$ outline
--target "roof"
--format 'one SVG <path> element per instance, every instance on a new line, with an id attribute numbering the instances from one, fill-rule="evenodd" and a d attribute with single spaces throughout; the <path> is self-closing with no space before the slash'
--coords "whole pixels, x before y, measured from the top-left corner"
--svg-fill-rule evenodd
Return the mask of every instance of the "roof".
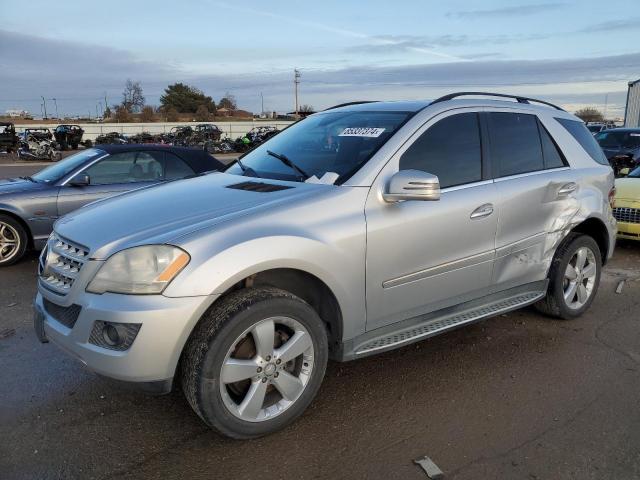
<path id="1" fill-rule="evenodd" d="M 625 133 L 629 132 L 632 133 L 636 133 L 640 132 L 640 127 L 636 128 L 630 127 L 626 127 L 628 128 L 610 128 L 603 130 L 598 133 L 613 132 L 618 132 Z"/>
<path id="2" fill-rule="evenodd" d="M 353 103 L 335 107 L 328 109 L 329 112 L 342 111 L 378 111 L 401 112 L 416 112 L 428 106 L 431 102 L 426 100 L 421 101 L 379 101 L 360 103 Z"/>
<path id="3" fill-rule="evenodd" d="M 181 147 L 159 144 L 128 144 L 124 145 L 100 144 L 93 147 L 102 150 L 110 154 L 137 151 L 162 151 L 174 153 L 183 160 L 197 173 L 201 173 L 209 171 L 224 169 L 224 164 L 216 159 L 203 149 Z"/>
<path id="4" fill-rule="evenodd" d="M 630 81 L 628 84 L 630 87 L 636 84 L 640 83 L 640 79 L 638 79 L 634 81 Z"/>

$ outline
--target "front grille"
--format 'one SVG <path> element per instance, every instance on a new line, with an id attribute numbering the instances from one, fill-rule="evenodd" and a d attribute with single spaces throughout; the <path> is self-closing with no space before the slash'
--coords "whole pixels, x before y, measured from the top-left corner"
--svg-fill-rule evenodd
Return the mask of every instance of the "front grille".
<path id="1" fill-rule="evenodd" d="M 56 304 L 44 298 L 43 301 L 44 307 L 47 313 L 57 321 L 63 325 L 70 329 L 73 328 L 77 320 L 81 310 L 80 306 L 75 304 L 65 307 Z"/>
<path id="2" fill-rule="evenodd" d="M 625 223 L 640 223 L 640 209 L 632 208 L 621 207 L 617 207 L 613 209 L 613 214 L 617 221 Z"/>
<path id="3" fill-rule="evenodd" d="M 54 292 L 61 295 L 66 295 L 70 290 L 89 254 L 88 249 L 71 243 L 71 242 L 62 239 L 54 234 L 49 240 L 41 258 L 40 271 L 40 278 L 43 285 Z"/>

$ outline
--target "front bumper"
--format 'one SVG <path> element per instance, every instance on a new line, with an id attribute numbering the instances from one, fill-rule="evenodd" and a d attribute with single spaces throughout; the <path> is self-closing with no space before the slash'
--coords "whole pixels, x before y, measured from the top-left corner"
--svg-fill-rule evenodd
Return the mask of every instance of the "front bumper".
<path id="1" fill-rule="evenodd" d="M 132 295 L 106 294 L 100 295 L 85 293 L 74 295 L 74 304 L 82 307 L 73 327 L 69 329 L 45 309 L 44 298 L 57 305 L 69 307 L 67 299 L 52 293 L 40 285 L 34 304 L 37 330 L 40 322 L 46 340 L 50 340 L 98 374 L 117 380 L 140 385 L 143 390 L 153 388 L 169 389 L 183 348 L 196 323 L 217 296 L 204 296 L 171 298 L 160 295 Z M 130 348 L 124 351 L 110 350 L 88 342 L 95 321 L 142 324 Z"/>
<path id="2" fill-rule="evenodd" d="M 618 238 L 622 238 L 627 239 L 636 240 L 640 241 L 640 223 L 632 223 L 618 222 L 617 227 L 618 225 Z"/>

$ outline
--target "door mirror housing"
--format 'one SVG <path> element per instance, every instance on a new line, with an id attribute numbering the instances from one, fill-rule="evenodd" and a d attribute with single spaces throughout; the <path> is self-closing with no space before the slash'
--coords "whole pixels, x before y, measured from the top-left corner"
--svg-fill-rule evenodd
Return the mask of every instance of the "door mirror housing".
<path id="1" fill-rule="evenodd" d="M 73 177 L 72 178 L 69 182 L 68 184 L 71 186 L 86 186 L 90 185 L 90 178 L 88 174 L 84 173 L 79 173 Z"/>
<path id="2" fill-rule="evenodd" d="M 440 186 L 438 176 L 418 170 L 408 170 L 402 170 L 394 174 L 389 181 L 385 191 L 382 196 L 386 202 L 396 202 L 410 200 L 435 201 L 440 199 Z"/>

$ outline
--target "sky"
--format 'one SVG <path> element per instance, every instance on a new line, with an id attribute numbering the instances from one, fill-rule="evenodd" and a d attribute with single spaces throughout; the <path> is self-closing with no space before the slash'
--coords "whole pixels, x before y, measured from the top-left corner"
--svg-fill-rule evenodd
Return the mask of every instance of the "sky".
<path id="1" fill-rule="evenodd" d="M 165 86 L 179 81 L 198 87 L 217 101 L 228 91 L 236 97 L 240 108 L 259 113 L 263 98 L 266 111 L 288 112 L 294 109 L 293 68 L 300 69 L 299 102 L 320 109 L 346 101 L 373 100 L 430 99 L 455 91 L 478 90 L 533 96 L 557 103 L 572 111 L 588 105 L 606 109 L 610 117 L 623 116 L 628 81 L 640 79 L 640 0 L 574 1 L 519 0 L 451 1 L 387 0 L 307 2 L 298 0 L 180 1 L 149 0 L 100 2 L 68 0 L 61 2 L 29 0 L 26 15 L 24 2 L 0 0 L 0 112 L 16 107 L 40 116 L 44 95 L 50 116 L 57 102 L 58 114 L 93 115 L 104 107 L 105 93 L 109 104 L 119 103 L 126 79 L 140 81 L 148 104 L 157 105 Z"/>

